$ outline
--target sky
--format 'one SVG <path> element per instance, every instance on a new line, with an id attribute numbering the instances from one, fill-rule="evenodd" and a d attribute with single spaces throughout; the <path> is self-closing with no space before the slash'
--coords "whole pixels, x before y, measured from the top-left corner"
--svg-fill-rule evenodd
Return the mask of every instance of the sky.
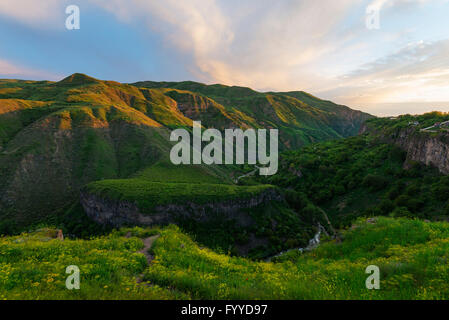
<path id="1" fill-rule="evenodd" d="M 99 79 L 132 82 L 147 80 L 160 81 L 180 81 L 191 80 L 210 84 L 217 83 L 250 87 L 260 91 L 306 91 L 318 97 L 381 116 L 404 114 L 416 114 L 436 110 L 449 112 L 449 0 L 176 0 L 0 0 L 0 78 L 56 81 L 76 72 L 84 73 Z M 73 30 L 66 29 L 66 7 L 74 4 L 80 9 L 80 28 Z"/>

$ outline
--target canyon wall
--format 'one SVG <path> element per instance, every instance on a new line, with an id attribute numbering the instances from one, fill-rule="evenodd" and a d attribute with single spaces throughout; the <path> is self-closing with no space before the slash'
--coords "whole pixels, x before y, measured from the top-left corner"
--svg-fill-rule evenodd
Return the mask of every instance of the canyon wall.
<path id="1" fill-rule="evenodd" d="M 396 130 L 392 133 L 385 134 L 384 132 L 381 132 L 367 126 L 362 126 L 361 133 L 368 132 L 377 136 L 384 142 L 394 144 L 406 152 L 407 154 L 406 160 L 404 166 L 406 169 L 411 161 L 421 162 L 420 163 L 438 168 L 441 173 L 445 174 L 449 174 L 449 131 L 432 132 L 426 131 L 421 131 L 413 127 L 400 129 Z"/>
<path id="2" fill-rule="evenodd" d="M 212 202 L 203 204 L 199 204 L 190 201 L 182 203 L 176 203 L 157 206 L 149 212 L 142 210 L 134 203 L 121 200 L 107 199 L 83 190 L 80 194 L 80 201 L 87 215 L 97 222 L 118 227 L 125 225 L 138 225 L 145 226 L 150 225 L 175 223 L 178 218 L 187 218 L 192 219 L 198 222 L 206 222 L 214 218 L 218 215 L 222 218 L 236 221 L 240 226 L 249 226 L 253 224 L 253 218 L 244 210 L 256 207 L 262 204 L 274 201 L 283 201 L 283 197 L 275 188 L 264 191 L 253 197 L 245 199 L 235 199 L 219 202 Z"/>

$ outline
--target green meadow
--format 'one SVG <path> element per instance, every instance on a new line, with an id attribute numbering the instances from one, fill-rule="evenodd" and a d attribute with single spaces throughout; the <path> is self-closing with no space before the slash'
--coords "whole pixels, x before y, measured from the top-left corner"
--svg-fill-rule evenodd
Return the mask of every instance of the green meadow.
<path id="1" fill-rule="evenodd" d="M 449 227 L 447 223 L 431 222 L 402 218 L 377 217 L 372 219 L 359 219 L 349 228 L 343 232 L 341 242 L 327 239 L 318 249 L 308 252 L 291 251 L 269 262 L 259 261 L 217 253 L 200 245 L 176 226 L 148 229 L 137 228 L 114 231 L 109 235 L 87 240 L 52 239 L 50 229 L 0 239 L 0 298 L 5 299 L 449 299 Z M 69 265 L 77 265 L 80 269 L 80 290 L 68 290 L 65 285 L 65 268 Z M 365 268 L 370 265 L 377 265 L 380 269 L 380 290 L 368 290 L 365 285 L 366 277 Z M 159 235 L 148 252 L 154 259 L 148 264 L 144 253 L 137 252 L 143 249 L 143 239 L 155 235 Z"/>

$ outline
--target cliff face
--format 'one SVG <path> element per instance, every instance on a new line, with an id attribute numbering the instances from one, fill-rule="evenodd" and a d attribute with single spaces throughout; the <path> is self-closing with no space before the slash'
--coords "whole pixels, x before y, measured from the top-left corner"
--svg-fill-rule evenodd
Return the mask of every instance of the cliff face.
<path id="1" fill-rule="evenodd" d="M 150 225 L 176 223 L 179 218 L 187 218 L 199 222 L 208 222 L 215 218 L 219 215 L 221 219 L 232 220 L 236 221 L 238 225 L 245 226 L 251 226 L 254 222 L 252 218 L 245 210 L 253 208 L 265 203 L 273 201 L 283 201 L 282 197 L 274 188 L 263 192 L 251 198 L 245 199 L 237 199 L 220 202 L 214 202 L 203 204 L 197 204 L 193 202 L 187 202 L 180 204 L 169 204 L 156 207 L 149 212 L 144 212 L 133 203 L 121 200 L 105 199 L 94 194 L 89 193 L 86 191 L 81 191 L 80 201 L 87 215 L 97 222 L 103 224 L 111 225 L 115 227 L 120 227 L 124 225 L 135 225 L 146 226 Z"/>
<path id="2" fill-rule="evenodd" d="M 395 144 L 407 153 L 407 155 L 404 167 L 409 165 L 410 161 L 414 161 L 438 168 L 441 173 L 445 174 L 449 174 L 449 131 L 444 131 L 433 133 L 424 131 L 420 131 L 414 128 L 408 128 L 396 130 L 396 131 L 387 135 L 382 132 L 363 125 L 360 133 L 370 132 L 381 138 L 381 140 L 390 143 Z"/>
<path id="3" fill-rule="evenodd" d="M 442 133 L 437 136 L 431 136 L 426 133 L 410 133 L 405 130 L 399 132 L 398 136 L 396 137 L 395 142 L 398 146 L 407 151 L 407 160 L 417 161 L 429 165 L 436 167 L 444 174 L 449 174 L 449 133 Z"/>

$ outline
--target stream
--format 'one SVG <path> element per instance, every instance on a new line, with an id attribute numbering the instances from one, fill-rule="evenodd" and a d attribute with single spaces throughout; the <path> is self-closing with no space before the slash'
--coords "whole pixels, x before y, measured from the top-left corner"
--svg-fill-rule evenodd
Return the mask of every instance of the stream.
<path id="1" fill-rule="evenodd" d="M 313 238 L 309 240 L 309 243 L 307 247 L 302 247 L 290 249 L 279 253 L 266 259 L 265 261 L 269 262 L 270 261 L 274 258 L 278 257 L 288 252 L 295 251 L 300 251 L 301 253 L 305 251 L 309 251 L 314 249 L 318 247 L 320 243 L 320 238 L 322 231 L 326 232 L 324 228 L 320 225 L 322 224 L 318 224 L 318 231 L 314 236 Z"/>
<path id="2" fill-rule="evenodd" d="M 300 247 L 291 249 L 284 251 L 281 252 L 275 255 L 269 257 L 264 261 L 270 261 L 274 258 L 278 257 L 288 252 L 295 251 L 300 251 L 301 253 L 305 251 L 309 251 L 314 249 L 318 247 L 320 243 L 320 237 L 322 232 L 327 233 L 324 227 L 319 223 L 318 224 L 318 230 L 317 232 L 312 239 L 309 240 L 309 243 L 307 247 Z M 256 165 L 254 170 L 250 172 L 238 177 L 234 180 L 237 184 L 240 179 L 245 177 L 254 175 L 256 171 L 260 169 L 261 168 Z M 325 217 L 332 231 L 335 233 L 335 232 L 325 212 L 321 209 L 320 209 Z"/>

